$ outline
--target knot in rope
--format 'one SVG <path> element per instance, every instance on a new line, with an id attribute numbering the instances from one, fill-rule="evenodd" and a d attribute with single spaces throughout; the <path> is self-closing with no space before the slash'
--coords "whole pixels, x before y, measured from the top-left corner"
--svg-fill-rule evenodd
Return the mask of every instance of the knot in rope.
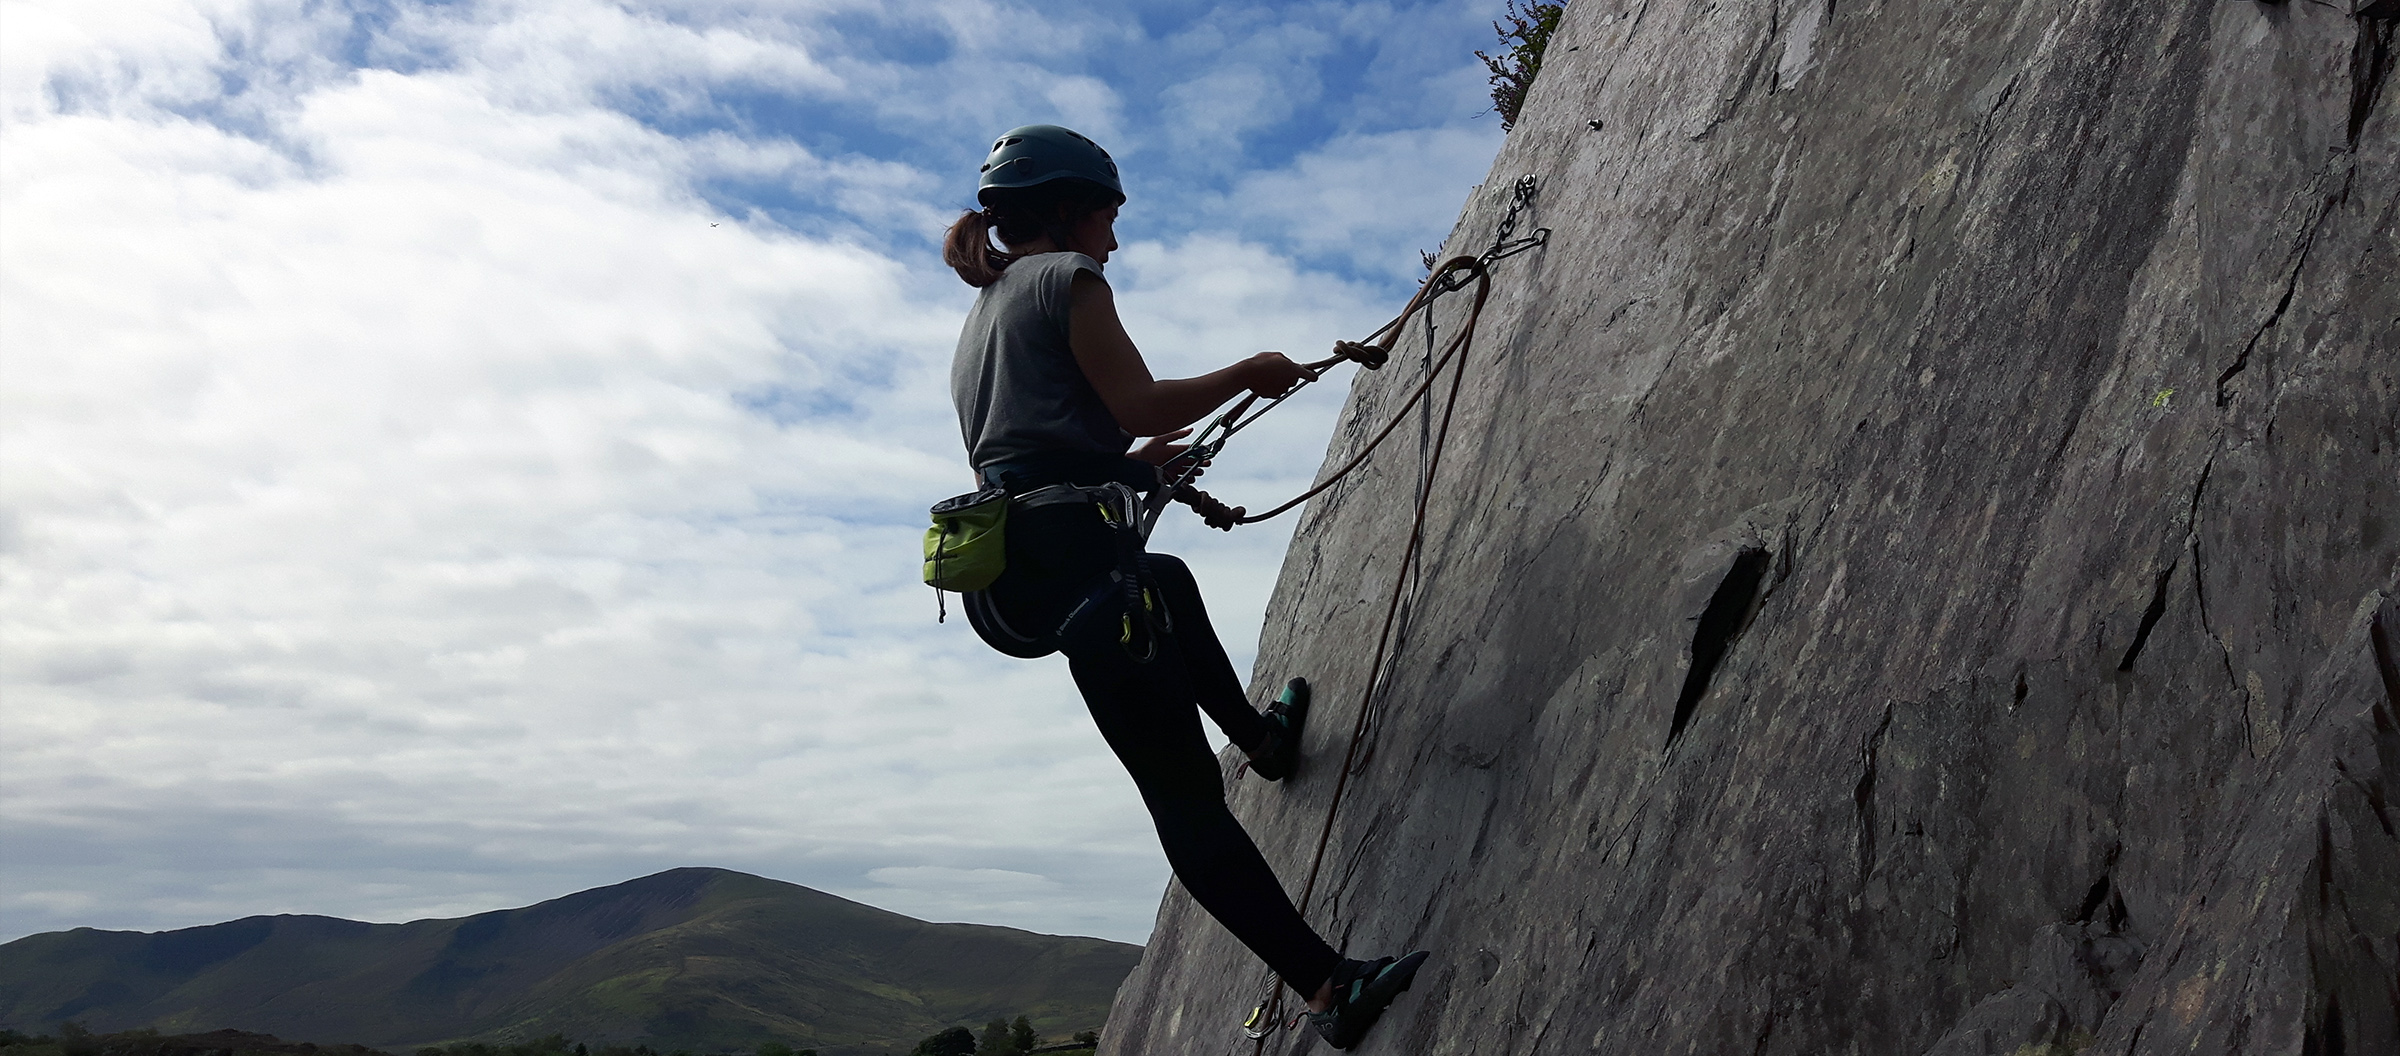
<path id="1" fill-rule="evenodd" d="M 1333 351 L 1336 357 L 1353 361 L 1370 370 L 1379 370 L 1389 359 L 1389 350 L 1381 346 L 1364 342 L 1341 340 L 1335 343 Z"/>
<path id="2" fill-rule="evenodd" d="M 1177 488 L 1174 499 L 1188 506 L 1201 516 L 1208 527 L 1230 532 L 1233 527 L 1246 522 L 1246 508 L 1238 506 L 1229 506 L 1206 492 L 1188 485 Z"/>

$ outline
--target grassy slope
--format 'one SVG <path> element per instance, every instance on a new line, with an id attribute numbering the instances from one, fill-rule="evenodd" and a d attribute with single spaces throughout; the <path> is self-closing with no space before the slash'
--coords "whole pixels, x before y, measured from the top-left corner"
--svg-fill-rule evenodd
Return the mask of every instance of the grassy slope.
<path id="1" fill-rule="evenodd" d="M 935 1029 L 1024 1013 L 1049 1037 L 1099 1027 L 1115 988 L 1139 957 L 1138 946 L 974 925 L 930 924 L 789 884 L 722 870 L 683 869 L 517 909 L 458 919 L 379 926 L 319 917 L 261 917 L 158 935 L 89 930 L 35 935 L 0 947 L 0 1024 L 26 1029 L 78 1017 L 97 1030 L 149 1025 L 176 1032 L 227 1027 L 403 1048 L 434 1041 L 563 1033 L 577 1039 L 702 1050 L 744 1048 L 769 1040 L 859 1053 L 905 1048 Z"/>

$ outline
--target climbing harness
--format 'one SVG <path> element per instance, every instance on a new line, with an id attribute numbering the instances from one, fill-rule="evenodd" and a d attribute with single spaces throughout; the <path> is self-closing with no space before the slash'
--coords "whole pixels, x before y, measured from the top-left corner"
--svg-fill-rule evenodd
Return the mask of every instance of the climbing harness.
<path id="1" fill-rule="evenodd" d="M 1111 481 L 1093 486 L 1054 483 L 1013 496 L 998 486 L 947 500 L 933 507 L 935 526 L 927 531 L 927 582 L 937 589 L 962 592 L 962 608 L 975 632 L 996 651 L 1026 660 L 1057 652 L 1070 636 L 1081 633 L 1086 622 L 1113 611 L 1119 615 L 1118 643 L 1137 664 L 1155 660 L 1158 638 L 1172 632 L 1173 618 L 1143 565 L 1143 544 L 1133 526 L 1141 506 L 1137 493 L 1123 482 Z M 1089 503 L 1109 530 L 1114 562 L 1053 627 L 1020 628 L 1009 622 L 986 590 L 1005 568 L 1004 527 L 1010 509 L 1025 511 L 1049 506 Z M 973 578 L 961 573 L 966 564 L 978 570 Z"/>
<path id="2" fill-rule="evenodd" d="M 1428 365 L 1425 376 L 1384 426 L 1346 463 L 1302 494 L 1259 515 L 1226 505 L 1189 486 L 1200 466 L 1221 451 L 1225 441 L 1290 396 L 1290 392 L 1245 415 L 1255 395 L 1215 421 L 1180 458 L 1193 458 L 1192 465 L 1150 498 L 1153 519 L 1165 493 L 1199 511 L 1210 526 L 1225 529 L 1278 516 L 1328 489 L 1355 469 L 1418 407 L 1447 369 L 1451 375 L 1415 492 L 1410 528 L 1387 604 L 1355 721 L 1296 908 L 1305 916 L 1315 895 L 1338 812 L 1353 776 L 1363 768 L 1361 753 L 1382 707 L 1379 691 L 1404 599 L 1415 575 L 1434 484 L 1465 377 L 1468 352 L 1491 288 L 1490 266 L 1500 260 L 1547 244 L 1550 229 L 1540 227 L 1521 239 L 1515 235 L 1518 219 L 1539 188 L 1530 174 L 1515 182 L 1512 200 L 1490 246 L 1479 256 L 1457 256 L 1436 265 L 1401 313 L 1362 342 L 1337 342 L 1334 359 L 1306 365 L 1312 378 L 1344 358 L 1378 370 L 1410 319 L 1425 311 L 1429 346 L 1432 341 L 1431 304 L 1446 294 L 1472 288 L 1472 300 L 1459 327 Z M 1293 1029 L 1306 1014 L 1305 1009 L 1287 1019 L 1282 1013 L 1285 990 L 1268 974 L 1269 996 L 1254 1007 L 1242 1026 L 1244 1035 L 1256 1043 L 1253 1053 L 1264 1054 L 1265 1040 L 1279 1029 Z"/>

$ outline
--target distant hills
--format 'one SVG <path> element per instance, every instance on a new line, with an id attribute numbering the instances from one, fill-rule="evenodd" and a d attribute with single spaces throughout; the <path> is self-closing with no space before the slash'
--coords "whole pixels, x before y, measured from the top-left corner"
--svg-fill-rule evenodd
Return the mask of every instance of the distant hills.
<path id="1" fill-rule="evenodd" d="M 1141 947 L 1091 938 L 1052 936 L 993 926 L 927 923 L 792 884 L 726 870 L 687 867 L 515 909 L 455 919 L 379 925 L 321 916 L 262 916 L 164 933 L 75 930 L 34 935 L 0 946 L 0 1026 L 35 1031 L 72 1019 L 96 1031 L 149 1026 L 173 1033 L 229 1028 L 396 1050 L 463 1039 L 506 1041 L 557 1033 L 594 1044 L 643 1044 L 659 1050 L 727 1051 L 776 1042 L 838 1056 L 902 1053 L 935 1030 L 1024 1014 L 1049 1038 L 1100 1027 L 1116 989 L 1140 958 Z"/>

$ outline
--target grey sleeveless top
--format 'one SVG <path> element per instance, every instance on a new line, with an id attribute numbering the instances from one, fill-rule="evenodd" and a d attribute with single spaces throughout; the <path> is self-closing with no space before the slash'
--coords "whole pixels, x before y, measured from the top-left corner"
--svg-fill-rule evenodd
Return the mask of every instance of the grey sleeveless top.
<path id="1" fill-rule="evenodd" d="M 1006 268 L 997 282 L 982 289 L 966 320 L 952 364 L 951 388 L 971 466 L 977 469 L 1037 453 L 1067 451 L 1122 455 L 1134 437 L 1122 430 L 1082 372 L 1069 347 L 1069 289 L 1075 275 L 1083 271 L 1101 277 L 1101 266 L 1088 255 L 1057 251 L 1019 259 Z"/>

